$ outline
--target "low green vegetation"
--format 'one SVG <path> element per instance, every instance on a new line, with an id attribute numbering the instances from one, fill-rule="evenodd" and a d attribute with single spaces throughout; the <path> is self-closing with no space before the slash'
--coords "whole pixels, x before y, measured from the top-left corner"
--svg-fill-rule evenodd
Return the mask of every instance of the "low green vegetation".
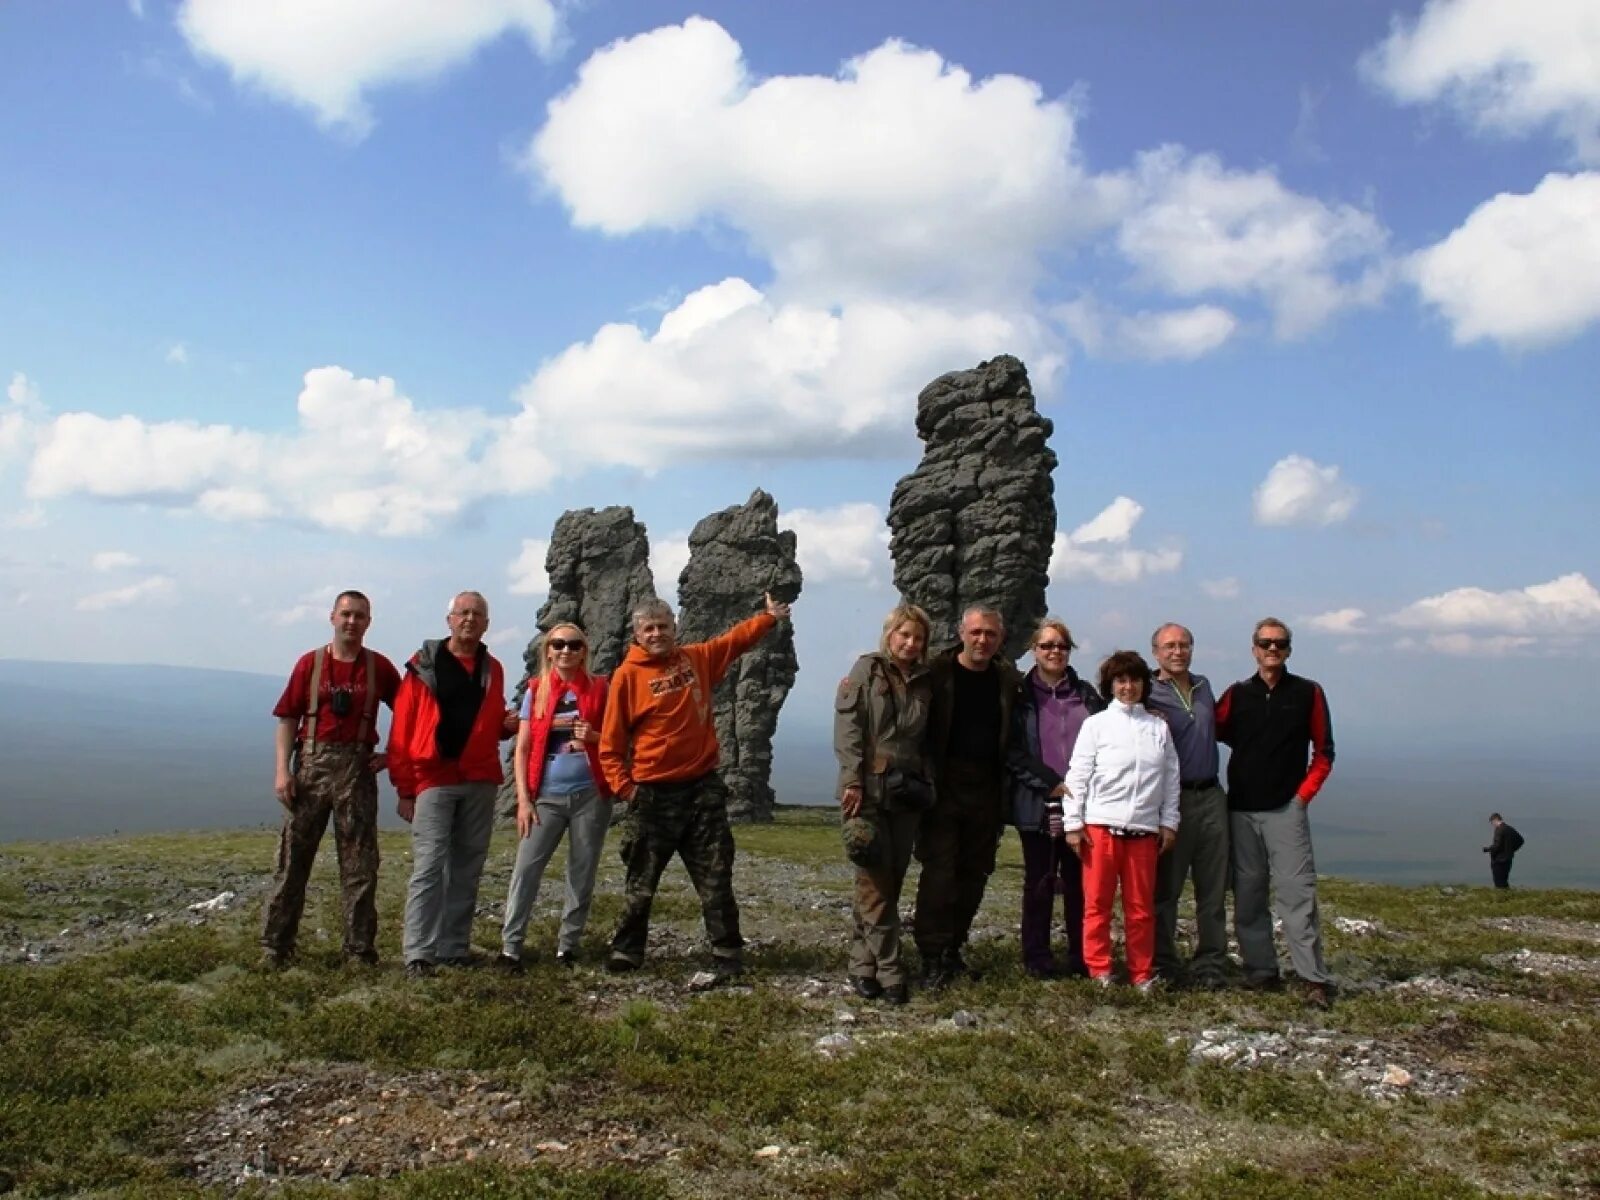
<path id="1" fill-rule="evenodd" d="M 1387 887 L 1325 880 L 1323 895 L 1331 963 L 1347 985 L 1332 1014 L 1311 1014 L 1292 994 L 1100 992 L 1083 983 L 1033 983 L 1018 969 L 1014 925 L 1020 876 L 1009 840 L 970 956 L 984 977 L 897 1010 L 857 1000 L 842 987 L 850 879 L 827 814 L 784 811 L 775 825 L 737 830 L 751 986 L 697 992 L 699 907 L 677 867 L 665 882 L 645 971 L 617 978 L 599 971 L 620 872 L 608 853 L 582 966 L 568 973 L 549 963 L 561 893 L 559 860 L 547 880 L 528 945 L 545 953 L 522 977 L 469 969 L 408 983 L 396 962 L 407 839 L 384 835 L 382 967 L 342 964 L 332 854 L 317 865 L 297 966 L 275 973 L 257 966 L 256 923 L 274 844 L 269 831 L 0 846 L 0 950 L 13 959 L 25 944 L 38 960 L 0 965 L 0 1188 L 23 1195 L 401 1197 L 1047 1196 L 1192 1198 L 1586 1196 L 1600 1192 L 1600 1094 L 1592 1064 L 1600 986 L 1600 897 L 1590 893 Z M 492 954 L 513 847 L 500 833 L 485 877 L 477 942 Z M 240 898 L 217 913 L 188 908 L 227 889 Z M 1253 1061 L 1196 1047 L 1255 1045 Z M 1379 922 L 1375 932 L 1340 931 L 1338 917 Z"/>

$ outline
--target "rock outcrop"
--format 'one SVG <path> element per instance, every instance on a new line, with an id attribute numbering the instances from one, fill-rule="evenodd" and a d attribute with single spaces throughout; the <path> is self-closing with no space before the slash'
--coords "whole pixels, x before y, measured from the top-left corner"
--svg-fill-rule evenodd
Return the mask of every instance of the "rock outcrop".
<path id="1" fill-rule="evenodd" d="M 1056 527 L 1052 474 L 1058 459 L 1047 443 L 1053 424 L 1038 413 L 1023 362 L 1005 354 L 969 370 L 942 375 L 920 393 L 915 426 L 926 447 L 919 466 L 896 484 L 888 514 L 895 585 L 906 598 L 926 609 L 932 621 L 935 648 L 955 642 L 961 612 L 973 603 L 992 606 L 1002 613 L 1008 635 L 1003 653 L 1014 659 L 1024 652 L 1033 626 L 1046 612 L 1045 592 Z"/>
<path id="2" fill-rule="evenodd" d="M 655 597 L 647 534 L 628 506 L 613 506 L 597 510 L 589 508 L 565 511 L 555 524 L 545 559 L 550 591 L 536 618 L 539 631 L 524 650 L 522 680 L 516 685 L 515 700 L 520 705 L 526 678 L 539 662 L 543 633 L 562 621 L 574 621 L 586 632 L 590 647 L 590 670 L 609 674 L 620 662 L 631 640 L 631 611 L 640 601 Z M 509 768 L 496 805 L 501 817 L 515 815 L 515 785 Z"/>
<path id="3" fill-rule="evenodd" d="M 547 600 L 536 616 L 541 632 L 562 621 L 574 621 L 586 631 L 590 645 L 590 669 L 609 674 L 619 664 L 631 640 L 630 613 L 637 604 L 655 596 L 646 530 L 627 506 L 615 506 L 598 509 L 567 510 L 555 524 L 546 558 L 549 589 Z M 526 671 L 533 668 L 543 633 L 531 640 L 524 658 Z"/>
<path id="4" fill-rule="evenodd" d="M 685 644 L 714 637 L 761 610 L 763 591 L 792 602 L 802 589 L 794 534 L 777 528 L 778 506 L 772 497 L 758 488 L 746 503 L 709 515 L 697 524 L 689 538 L 690 558 L 680 577 L 678 590 L 680 638 Z M 771 785 L 772 739 L 780 709 L 798 673 L 792 626 L 787 621 L 735 664 L 716 692 L 715 720 L 722 758 L 721 773 L 730 793 L 729 814 L 733 820 L 770 821 L 774 797 Z"/>

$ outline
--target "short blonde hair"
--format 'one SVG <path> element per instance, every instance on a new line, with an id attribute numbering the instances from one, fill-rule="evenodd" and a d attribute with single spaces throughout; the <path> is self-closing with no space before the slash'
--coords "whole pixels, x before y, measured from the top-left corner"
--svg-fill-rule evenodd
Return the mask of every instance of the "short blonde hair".
<path id="1" fill-rule="evenodd" d="M 931 620 L 922 608 L 909 602 L 902 602 L 890 611 L 884 620 L 879 645 L 880 653 L 889 654 L 889 639 L 892 633 L 905 623 L 912 622 L 917 624 L 921 627 L 924 639 L 922 652 L 918 661 L 925 660 L 931 638 Z"/>

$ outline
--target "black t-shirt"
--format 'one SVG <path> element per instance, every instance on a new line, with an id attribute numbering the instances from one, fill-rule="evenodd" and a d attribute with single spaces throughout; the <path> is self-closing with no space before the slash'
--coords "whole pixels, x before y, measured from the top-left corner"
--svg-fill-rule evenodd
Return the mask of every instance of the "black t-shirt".
<path id="1" fill-rule="evenodd" d="M 954 693 L 948 752 L 950 758 L 997 766 L 1000 752 L 1000 672 L 992 666 L 982 671 L 971 671 L 957 661 L 953 665 Z"/>

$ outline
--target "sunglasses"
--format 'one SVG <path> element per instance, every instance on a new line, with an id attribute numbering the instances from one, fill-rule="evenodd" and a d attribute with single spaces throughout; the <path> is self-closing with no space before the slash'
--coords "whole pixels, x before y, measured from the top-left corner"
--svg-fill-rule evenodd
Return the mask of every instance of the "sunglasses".
<path id="1" fill-rule="evenodd" d="M 1291 643 L 1289 638 L 1258 638 L 1254 642 L 1255 646 L 1264 650 L 1272 650 L 1285 651 L 1290 649 Z"/>
<path id="2" fill-rule="evenodd" d="M 1066 643 L 1055 641 L 1049 642 L 1041 642 L 1036 644 L 1035 649 L 1040 652 L 1063 652 L 1069 649 Z"/>
<path id="3" fill-rule="evenodd" d="M 577 651 L 585 648 L 585 642 L 581 639 L 550 638 L 547 643 L 552 650 L 558 652 L 569 650 Z"/>

